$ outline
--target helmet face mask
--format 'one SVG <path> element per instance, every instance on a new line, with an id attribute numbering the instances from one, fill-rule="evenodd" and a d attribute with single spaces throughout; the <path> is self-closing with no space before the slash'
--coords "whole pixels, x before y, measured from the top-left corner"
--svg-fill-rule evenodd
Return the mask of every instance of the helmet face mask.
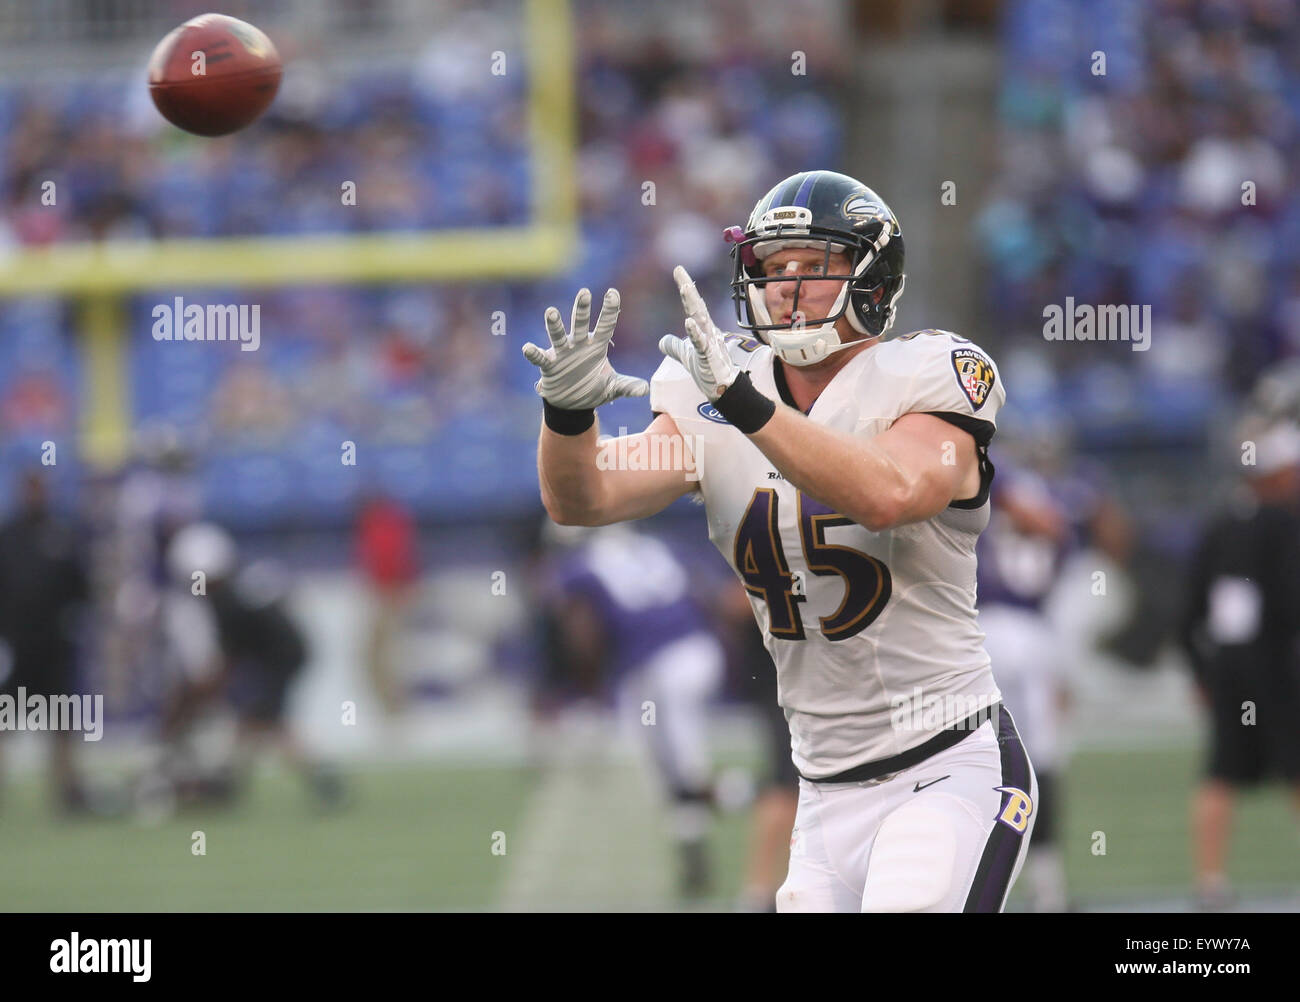
<path id="1" fill-rule="evenodd" d="M 798 174 L 777 184 L 756 206 L 745 228 L 732 226 L 723 235 L 732 246 L 733 269 L 732 296 L 740 325 L 772 346 L 782 360 L 797 365 L 809 365 L 844 347 L 835 324 L 844 317 L 859 334 L 874 338 L 888 331 L 904 284 L 902 236 L 896 219 L 883 201 L 859 181 L 827 170 Z M 792 248 L 820 249 L 823 254 L 820 275 L 764 274 L 763 260 L 775 252 Z M 840 281 L 839 295 L 825 317 L 799 317 L 799 303 L 804 281 Z M 766 286 L 774 281 L 794 283 L 791 314 L 797 323 L 773 323 L 766 301 Z M 831 256 L 837 253 L 848 255 L 848 272 L 830 273 Z"/>

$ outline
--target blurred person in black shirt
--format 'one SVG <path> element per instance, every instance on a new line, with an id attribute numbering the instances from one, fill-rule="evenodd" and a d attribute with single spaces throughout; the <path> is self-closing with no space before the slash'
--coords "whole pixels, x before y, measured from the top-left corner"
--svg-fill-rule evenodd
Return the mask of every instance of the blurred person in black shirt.
<path id="1" fill-rule="evenodd" d="M 52 511 L 43 473 L 32 469 L 20 476 L 18 508 L 0 529 L 0 693 L 18 700 L 20 688 L 26 697 L 37 695 L 47 699 L 76 693 L 78 613 L 89 593 L 81 543 L 73 525 Z M 74 764 L 74 742 L 83 736 L 69 730 L 51 730 L 51 779 L 59 804 L 70 813 L 88 809 L 86 793 Z"/>
<path id="2" fill-rule="evenodd" d="M 163 758 L 148 788 L 151 794 L 170 785 L 183 800 L 189 792 L 203 799 L 223 799 L 235 795 L 244 784 L 256 754 L 265 746 L 272 745 L 304 780 L 319 802 L 330 807 L 342 800 L 342 786 L 336 771 L 307 754 L 285 718 L 289 687 L 308 661 L 305 638 L 284 607 L 284 590 L 274 570 L 265 562 L 239 565 L 234 542 L 225 531 L 210 523 L 198 523 L 179 529 L 168 546 L 167 560 L 173 579 L 190 593 L 168 607 L 173 646 L 178 649 L 182 672 L 164 710 L 162 726 Z M 216 701 L 228 700 L 235 710 L 239 723 L 234 758 L 226 769 L 192 782 L 185 774 L 180 749 L 188 731 Z"/>
<path id="3" fill-rule="evenodd" d="M 1300 683 L 1297 673 L 1296 643 L 1300 620 L 1300 427 L 1283 421 L 1243 436 L 1255 449 L 1255 465 L 1246 467 L 1245 483 L 1203 533 L 1191 570 L 1182 637 L 1195 677 L 1197 692 L 1210 717 L 1211 740 L 1205 777 L 1194 798 L 1192 817 L 1198 904 L 1206 910 L 1224 908 L 1233 900 L 1224 869 L 1236 790 L 1278 775 L 1291 786 L 1296 807 L 1300 809 Z"/>

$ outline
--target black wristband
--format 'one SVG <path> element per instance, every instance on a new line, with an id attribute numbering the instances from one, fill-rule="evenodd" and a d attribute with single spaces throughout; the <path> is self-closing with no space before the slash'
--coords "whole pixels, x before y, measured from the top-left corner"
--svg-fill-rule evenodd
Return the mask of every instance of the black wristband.
<path id="1" fill-rule="evenodd" d="M 595 409 L 568 410 L 556 407 L 543 398 L 543 416 L 546 427 L 559 435 L 574 436 L 582 434 L 595 423 Z"/>
<path id="2" fill-rule="evenodd" d="M 731 424 L 745 434 L 752 434 L 758 431 L 771 419 L 776 409 L 776 403 L 756 389 L 746 371 L 742 371 L 714 404 L 715 409 Z"/>

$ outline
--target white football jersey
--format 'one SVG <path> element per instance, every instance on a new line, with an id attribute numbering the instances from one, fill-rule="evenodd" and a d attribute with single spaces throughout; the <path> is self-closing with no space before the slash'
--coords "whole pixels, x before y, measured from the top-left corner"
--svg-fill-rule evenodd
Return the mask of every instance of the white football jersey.
<path id="1" fill-rule="evenodd" d="M 928 520 L 873 533 L 789 485 L 758 448 L 716 412 L 679 362 L 666 358 L 651 380 L 650 409 L 670 415 L 692 449 L 703 450 L 697 469 L 712 540 L 744 584 L 777 671 L 779 700 L 790 726 L 794 764 L 808 779 L 825 779 L 860 764 L 897 755 L 999 699 L 976 616 L 976 539 L 989 520 L 988 490 L 993 471 L 984 452 L 1006 394 L 993 361 L 973 343 L 950 332 L 927 329 L 860 350 L 838 371 L 807 413 L 812 421 L 869 440 L 909 412 L 933 413 L 972 433 L 981 448 L 981 489 L 976 498 L 954 504 Z M 751 337 L 728 335 L 729 350 L 761 393 L 780 400 L 772 349 Z"/>

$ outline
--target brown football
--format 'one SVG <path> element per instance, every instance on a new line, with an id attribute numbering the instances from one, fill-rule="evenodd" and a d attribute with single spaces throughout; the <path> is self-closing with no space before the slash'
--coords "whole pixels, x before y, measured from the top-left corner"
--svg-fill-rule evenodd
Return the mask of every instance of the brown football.
<path id="1" fill-rule="evenodd" d="M 278 52 L 266 34 L 251 24 L 225 15 L 209 13 L 191 19 L 169 33 L 158 43 L 149 61 L 149 87 L 154 104 L 168 121 L 186 131 L 204 136 L 218 136 L 232 133 L 250 124 L 269 106 L 279 87 L 283 68 Z"/>

